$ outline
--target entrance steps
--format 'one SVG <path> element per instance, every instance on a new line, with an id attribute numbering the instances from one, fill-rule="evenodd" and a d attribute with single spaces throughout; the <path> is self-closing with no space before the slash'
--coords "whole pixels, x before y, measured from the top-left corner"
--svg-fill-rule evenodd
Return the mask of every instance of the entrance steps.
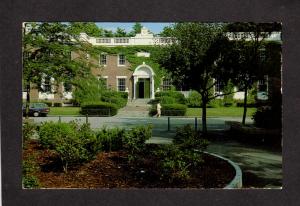
<path id="1" fill-rule="evenodd" d="M 119 110 L 117 115 L 115 116 L 120 117 L 148 117 L 149 110 L 151 106 L 150 104 L 146 104 L 151 100 L 149 99 L 137 99 L 133 100 L 128 100 L 127 105 Z"/>

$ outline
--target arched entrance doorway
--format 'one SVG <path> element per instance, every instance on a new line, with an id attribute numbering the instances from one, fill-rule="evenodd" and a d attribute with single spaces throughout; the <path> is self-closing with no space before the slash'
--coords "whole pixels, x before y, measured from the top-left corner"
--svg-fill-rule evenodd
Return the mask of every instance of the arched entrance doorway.
<path id="1" fill-rule="evenodd" d="M 143 64 L 138 66 L 135 70 L 133 74 L 133 97 L 134 99 L 141 98 L 149 98 L 154 99 L 154 75 L 155 75 L 151 67 L 147 65 L 143 62 Z"/>

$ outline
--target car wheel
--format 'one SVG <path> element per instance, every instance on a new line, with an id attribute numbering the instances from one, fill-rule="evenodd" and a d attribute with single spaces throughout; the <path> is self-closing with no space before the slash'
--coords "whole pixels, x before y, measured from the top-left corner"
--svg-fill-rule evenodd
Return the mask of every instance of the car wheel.
<path id="1" fill-rule="evenodd" d="M 33 115 L 34 117 L 38 117 L 39 115 L 39 113 L 38 112 L 34 112 Z"/>

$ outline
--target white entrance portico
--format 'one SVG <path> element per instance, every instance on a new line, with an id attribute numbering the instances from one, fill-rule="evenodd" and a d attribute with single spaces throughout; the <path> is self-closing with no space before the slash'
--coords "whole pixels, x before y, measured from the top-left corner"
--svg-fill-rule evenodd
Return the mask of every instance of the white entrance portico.
<path id="1" fill-rule="evenodd" d="M 135 70 L 133 74 L 133 99 L 142 98 L 149 98 L 154 99 L 154 92 L 155 94 L 154 87 L 154 76 L 155 74 L 150 66 L 146 65 L 144 61 L 143 64 L 138 66 Z"/>

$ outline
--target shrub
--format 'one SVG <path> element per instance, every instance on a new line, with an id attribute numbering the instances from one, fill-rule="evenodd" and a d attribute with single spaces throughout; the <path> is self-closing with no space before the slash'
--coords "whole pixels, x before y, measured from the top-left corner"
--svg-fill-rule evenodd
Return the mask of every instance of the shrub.
<path id="1" fill-rule="evenodd" d="M 167 91 L 157 92 L 155 93 L 155 97 L 166 97 L 164 96 L 173 97 L 176 101 L 176 103 L 183 104 L 185 104 L 185 98 L 183 94 L 177 91 L 176 91 L 170 90 L 172 91 Z"/>
<path id="2" fill-rule="evenodd" d="M 33 136 L 37 128 L 37 126 L 33 123 L 28 122 L 24 122 L 22 126 L 23 142 L 27 141 L 27 140 Z"/>
<path id="3" fill-rule="evenodd" d="M 118 110 L 118 106 L 114 104 L 105 102 L 87 102 L 81 105 L 81 109 L 80 113 L 84 115 L 88 114 L 89 115 L 107 116 L 112 116 L 116 115 Z"/>
<path id="4" fill-rule="evenodd" d="M 40 186 L 38 178 L 32 175 L 27 175 L 29 176 L 23 176 L 22 179 L 22 183 L 24 188 L 28 188 L 30 189 L 35 188 L 39 188 Z"/>
<path id="5" fill-rule="evenodd" d="M 151 115 L 151 117 L 157 114 L 157 112 L 156 105 L 153 105 L 153 106 L 149 108 L 149 113 L 148 113 L 150 117 Z"/>
<path id="6" fill-rule="evenodd" d="M 66 123 L 60 123 L 46 122 L 41 125 L 39 133 L 42 146 L 43 146 L 52 150 L 57 154 L 61 161 L 63 165 L 64 171 L 67 172 L 68 166 L 72 164 L 76 164 L 91 159 L 98 152 L 96 142 L 96 138 L 95 134 L 91 130 L 89 124 L 84 124 L 80 127 L 76 122 Z"/>
<path id="7" fill-rule="evenodd" d="M 165 180 L 168 180 L 170 183 L 176 180 L 182 181 L 187 180 L 190 178 L 190 168 L 198 166 L 203 162 L 202 155 L 201 153 L 193 150 L 182 150 L 176 145 L 170 144 L 172 145 L 165 145 L 161 146 L 161 148 L 155 152 L 155 154 L 160 160 L 158 163 L 158 167 L 160 167 L 161 173 L 161 178 Z"/>
<path id="8" fill-rule="evenodd" d="M 97 132 L 96 137 L 97 135 L 97 140 L 99 143 L 101 150 L 108 151 L 117 151 L 123 148 L 123 138 L 125 135 L 125 131 L 126 130 L 117 128 L 109 129 L 104 128 L 104 129 L 101 130 Z"/>
<path id="9" fill-rule="evenodd" d="M 186 112 L 187 108 L 187 106 L 182 104 L 164 104 L 166 105 L 162 105 L 161 114 L 165 116 L 184 116 Z"/>
<path id="10" fill-rule="evenodd" d="M 54 107 L 62 107 L 62 103 L 56 102 L 54 103 Z"/>
<path id="11" fill-rule="evenodd" d="M 254 113 L 252 118 L 254 121 L 255 126 L 263 128 L 281 128 L 282 124 L 282 114 L 281 109 L 280 107 L 275 109 L 276 108 L 266 107 L 261 107 Z"/>
<path id="12" fill-rule="evenodd" d="M 34 176 L 34 174 L 38 169 L 38 167 L 36 163 L 35 158 L 34 156 L 30 156 L 25 160 L 23 161 L 22 166 L 22 183 L 24 188 L 36 188 L 40 187 L 38 178 Z"/>
<path id="13" fill-rule="evenodd" d="M 196 91 L 191 91 L 191 92 L 187 99 L 186 98 L 186 103 L 188 107 L 195 108 L 201 107 L 202 103 L 202 99 L 200 94 Z"/>
<path id="14" fill-rule="evenodd" d="M 71 138 L 77 135 L 75 129 L 71 124 L 67 123 L 66 123 L 45 122 L 41 124 L 39 132 L 40 141 L 41 143 L 45 148 L 54 149 L 60 140 L 61 139 L 63 139 L 69 137 Z"/>
<path id="15" fill-rule="evenodd" d="M 179 127 L 176 129 L 176 133 L 174 137 L 173 142 L 176 146 L 177 144 L 179 148 L 184 149 L 189 149 L 191 150 L 196 149 L 199 151 L 204 151 L 207 147 L 209 143 L 202 135 L 200 131 L 195 131 L 195 129 L 190 125 L 186 125 L 182 127 Z"/>
<path id="16" fill-rule="evenodd" d="M 122 107 L 126 106 L 128 99 L 128 93 L 124 92 L 119 92 L 110 90 L 103 92 L 103 93 L 101 97 L 101 101 L 111 103 L 117 105 L 118 108 L 122 108 Z"/>
<path id="17" fill-rule="evenodd" d="M 162 104 L 172 104 L 177 103 L 175 98 L 174 97 L 166 96 L 161 96 L 163 97 L 158 97 L 155 99 L 157 104 L 159 102 Z"/>
<path id="18" fill-rule="evenodd" d="M 211 100 L 207 105 L 207 108 L 217 108 L 223 106 L 223 100 L 221 99 L 215 99 Z"/>
<path id="19" fill-rule="evenodd" d="M 128 151 L 128 156 L 129 162 L 132 162 L 137 160 L 139 156 L 140 153 L 144 151 L 145 147 L 145 141 L 151 138 L 152 134 L 152 125 L 147 125 L 149 126 L 140 126 L 133 128 L 126 133 L 123 140 L 124 141 L 123 144 L 125 150 Z"/>

